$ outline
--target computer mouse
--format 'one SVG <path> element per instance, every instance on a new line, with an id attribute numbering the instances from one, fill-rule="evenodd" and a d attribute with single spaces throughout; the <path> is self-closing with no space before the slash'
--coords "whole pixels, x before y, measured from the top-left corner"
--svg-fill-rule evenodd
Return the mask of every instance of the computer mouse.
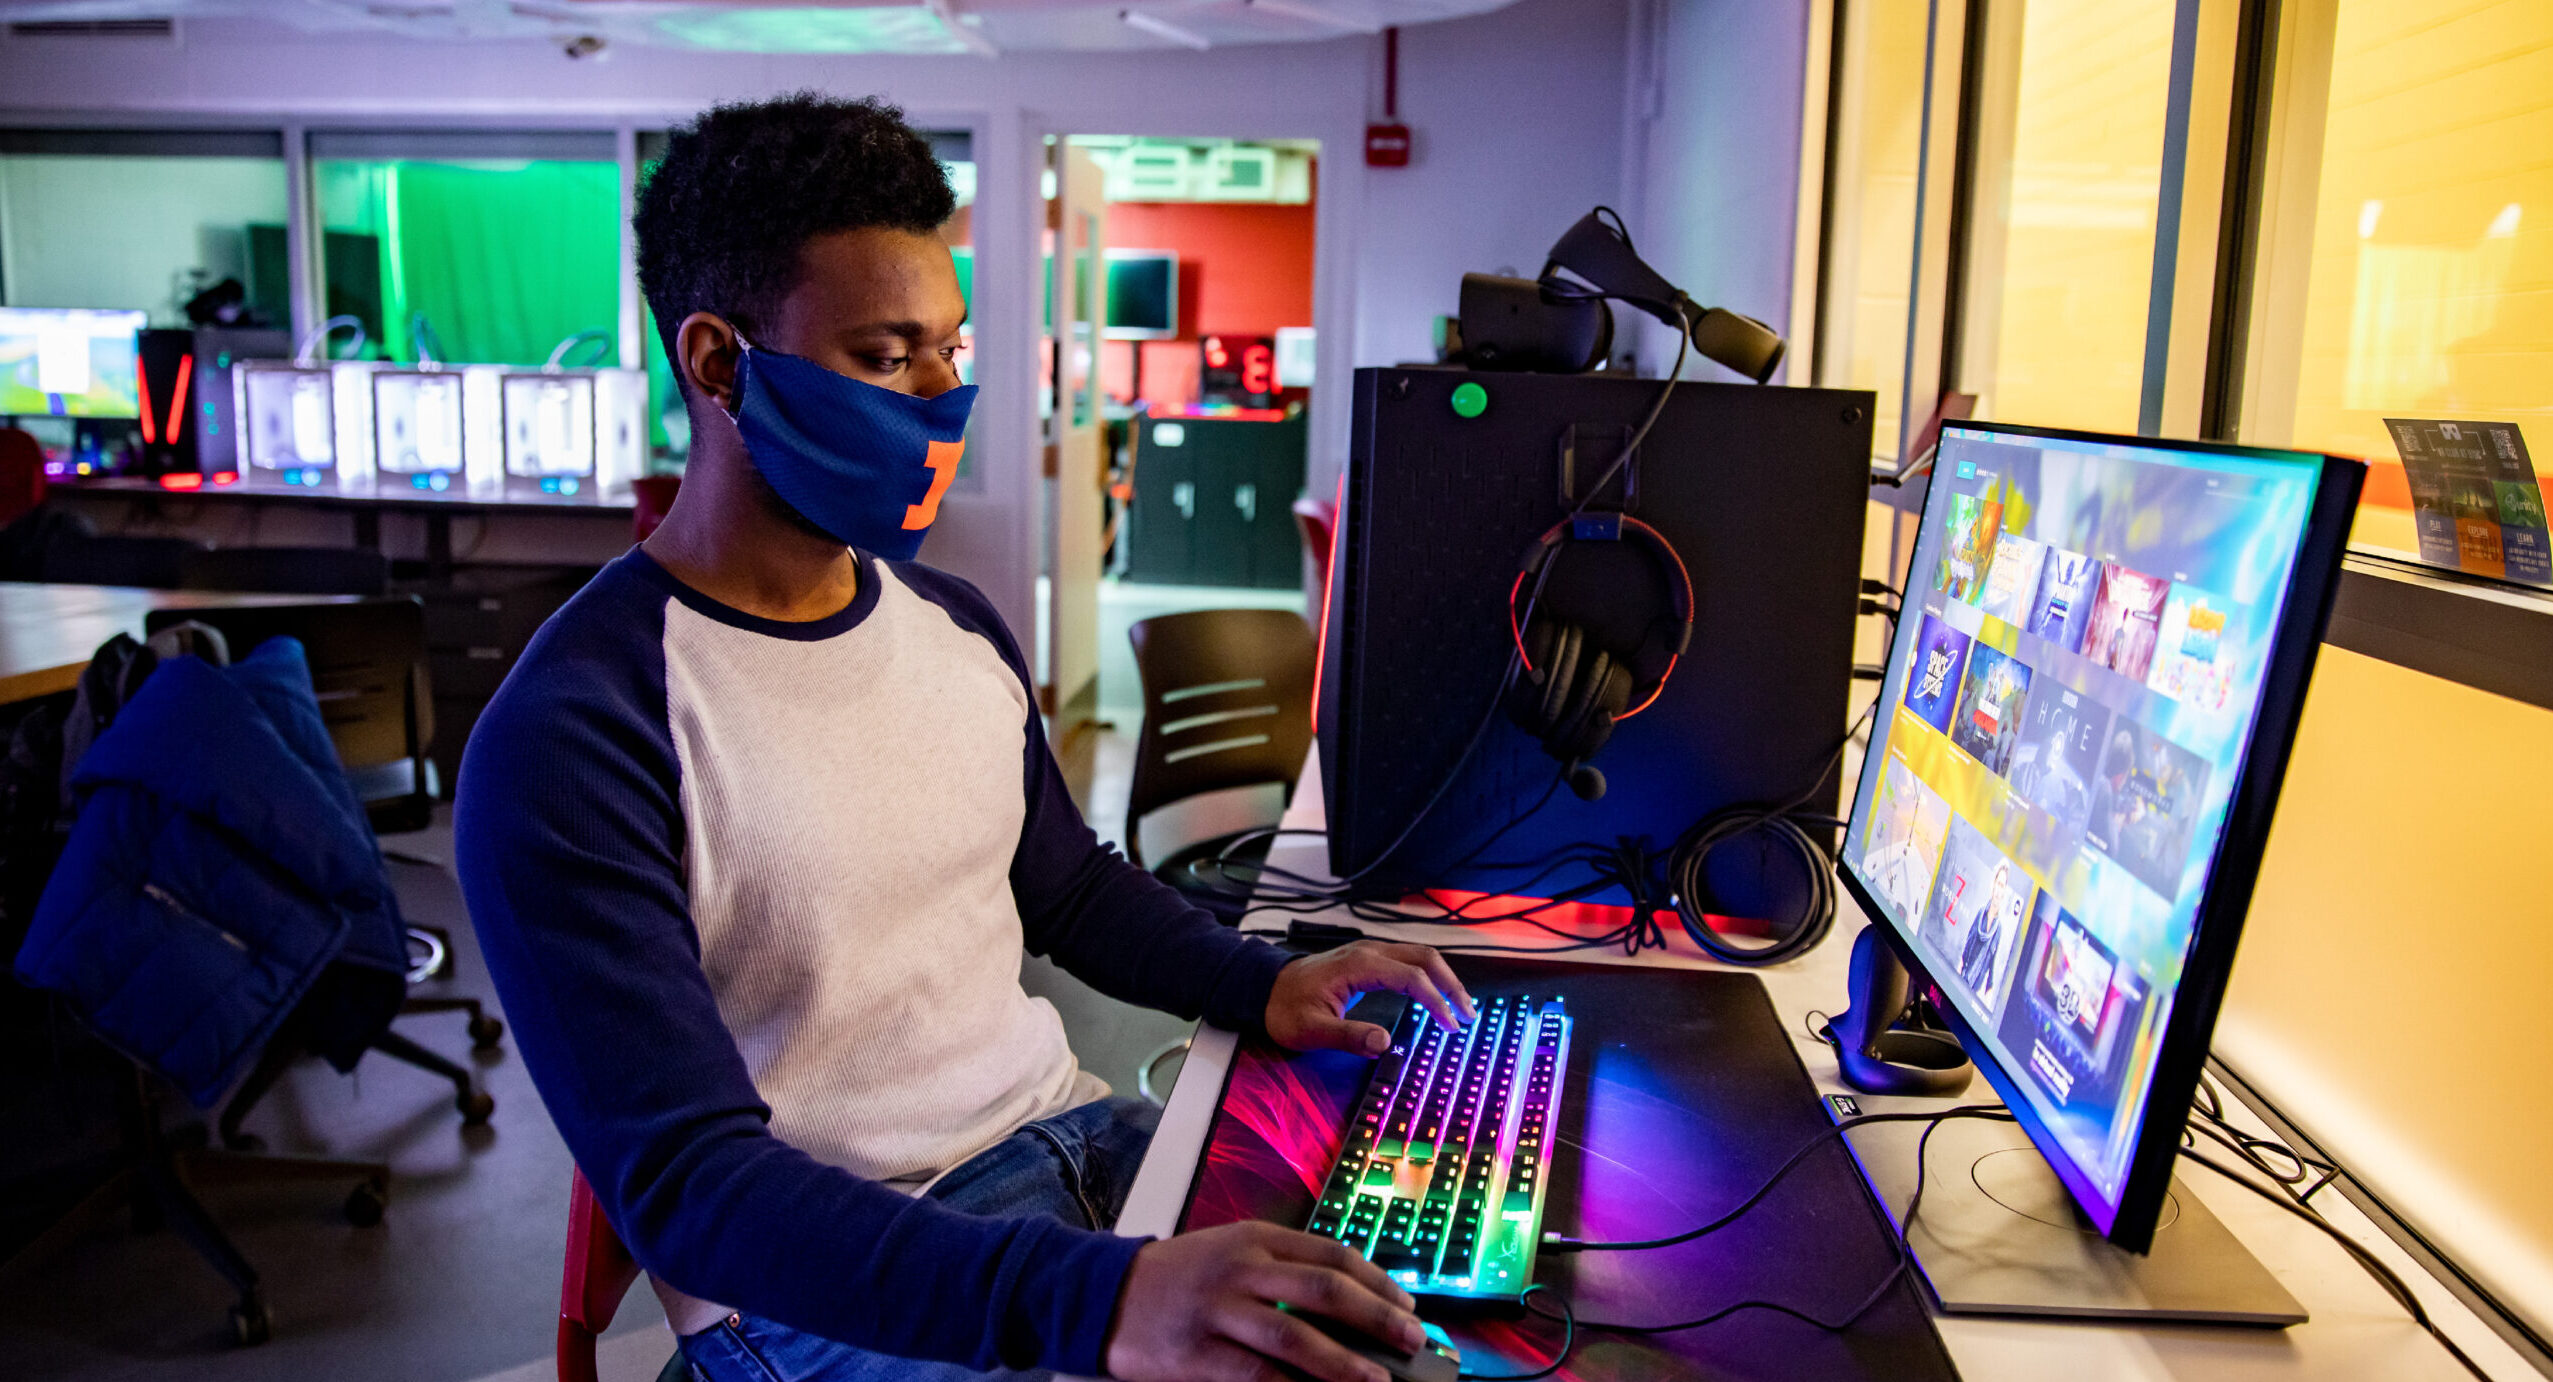
<path id="1" fill-rule="evenodd" d="M 1410 1352 L 1377 1340 L 1347 1324 L 1310 1311 L 1289 1310 L 1356 1355 L 1383 1367 L 1393 1382 L 1457 1382 L 1460 1369 L 1459 1353 L 1450 1344 L 1434 1337 L 1418 1351 Z"/>

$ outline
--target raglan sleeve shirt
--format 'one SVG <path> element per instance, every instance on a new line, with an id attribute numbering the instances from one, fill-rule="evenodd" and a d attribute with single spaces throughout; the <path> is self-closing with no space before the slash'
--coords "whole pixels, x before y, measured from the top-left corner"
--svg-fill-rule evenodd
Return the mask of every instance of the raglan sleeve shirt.
<path id="1" fill-rule="evenodd" d="M 661 642 L 668 599 L 670 576 L 636 551 L 614 563 L 541 632 L 474 730 L 462 774 L 455 835 L 465 896 L 519 1050 L 575 1160 L 641 1266 L 678 1290 L 873 1351 L 969 1364 L 1097 1373 L 1120 1286 L 1140 1241 L 1044 1220 L 974 1216 L 832 1167 L 780 1140 L 712 991 L 686 897 L 687 835 L 678 757 L 668 732 Z M 1114 997 L 1257 1032 L 1284 953 L 1223 927 L 1096 839 L 1067 795 L 1030 696 L 1022 780 L 1027 809 L 1009 874 L 1026 945 Z M 963 582 L 926 568 L 898 566 L 902 583 L 990 642 L 1026 681 L 1018 649 L 987 601 Z"/>

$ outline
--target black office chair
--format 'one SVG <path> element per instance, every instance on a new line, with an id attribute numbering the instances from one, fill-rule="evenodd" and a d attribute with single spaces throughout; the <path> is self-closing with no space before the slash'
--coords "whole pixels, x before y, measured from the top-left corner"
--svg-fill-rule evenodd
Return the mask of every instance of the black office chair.
<path id="1" fill-rule="evenodd" d="M 323 720 L 377 832 L 420 828 L 430 823 L 434 803 L 423 606 L 416 596 L 390 596 L 343 603 L 157 611 L 145 621 L 152 631 L 189 620 L 221 631 L 233 659 L 244 657 L 268 637 L 287 635 L 301 640 L 309 660 Z M 394 1032 L 385 1032 L 373 1049 L 452 1080 L 465 1125 L 486 1123 L 494 1103 L 464 1067 Z M 226 1146 L 251 1145 L 239 1124 L 301 1053 L 298 1043 L 280 1038 L 267 1051 L 222 1112 L 219 1127 Z M 473 1051 L 493 1051 L 502 1039 L 503 1025 L 476 997 L 411 995 L 402 1004 L 402 1015 L 465 1012 Z M 410 926 L 411 984 L 449 975 L 449 935 L 437 928 Z"/>
<path id="2" fill-rule="evenodd" d="M 1189 807 L 1164 820 L 1173 837 L 1151 871 L 1228 920 L 1237 919 L 1241 905 L 1213 889 L 1212 869 L 1202 881 L 1190 866 L 1212 858 L 1240 833 L 1276 824 L 1311 747 L 1315 646 L 1305 619 L 1288 610 L 1222 609 L 1166 615 L 1138 622 L 1129 631 L 1143 692 L 1144 716 L 1132 777 L 1124 836 L 1128 858 L 1146 865 L 1141 829 L 1147 818 L 1170 807 Z M 1263 843 L 1241 854 L 1264 856 Z M 1238 789 L 1265 789 L 1248 799 Z"/>
<path id="3" fill-rule="evenodd" d="M 178 588 L 243 592 L 380 596 L 389 592 L 390 560 L 379 552 L 353 548 L 309 547 L 227 547 L 191 551 L 180 557 Z"/>
<path id="4" fill-rule="evenodd" d="M 179 588 L 181 569 L 190 554 L 206 550 L 205 544 L 192 539 L 173 537 L 87 536 L 51 542 L 41 556 L 40 579 L 47 582 L 169 589 Z"/>
<path id="5" fill-rule="evenodd" d="M 0 1050 L 42 1058 L 17 1061 L 9 1074 L 25 1090 L 43 1089 L 48 1097 L 3 1100 L 8 1126 L 0 1137 L 18 1173 L 76 1153 L 81 1160 L 56 1166 L 75 1189 L 47 1215 L 21 1218 L 18 1227 L 47 1226 L 17 1241 L 0 1274 L 45 1258 L 104 1216 L 127 1211 L 136 1230 L 169 1227 L 237 1293 L 228 1317 L 234 1343 L 263 1343 L 272 1329 L 256 1270 L 199 1199 L 198 1191 L 220 1184 L 352 1183 L 343 1211 L 357 1227 L 380 1223 L 387 1204 L 389 1169 L 384 1161 L 256 1154 L 239 1149 L 209 1149 L 167 1129 L 159 1083 L 140 1062 L 101 1042 L 60 1000 L 24 987 L 10 974 L 0 973 Z M 57 820 L 65 804 L 57 793 L 70 693 L 15 708 L 0 821 L 6 888 L 0 890 L 0 954 L 18 954 L 60 848 Z M 138 647 L 120 635 L 103 648 L 82 683 L 102 691 L 117 686 Z M 96 1134 L 111 1123 L 119 1136 L 100 1158 L 85 1155 Z M 121 702 L 120 691 L 87 704 L 82 713 L 112 715 Z M 161 655 L 182 651 L 217 656 L 182 633 Z"/>
<path id="6" fill-rule="evenodd" d="M 1137 622 L 1129 630 L 1143 692 L 1144 718 L 1136 752 L 1123 839 L 1128 858 L 1144 865 L 1143 824 L 1160 813 L 1171 836 L 1152 872 L 1227 923 L 1238 923 L 1245 903 L 1229 894 L 1238 877 L 1227 880 L 1213 867 L 1191 868 L 1220 856 L 1236 837 L 1280 820 L 1310 747 L 1316 648 L 1305 619 L 1287 610 L 1219 609 L 1167 615 Z M 1154 1074 L 1164 1061 L 1189 1049 L 1183 1037 L 1151 1053 L 1138 1064 L 1137 1092 L 1155 1105 L 1167 1102 Z M 1264 860 L 1269 839 L 1232 850 L 1233 859 Z"/>

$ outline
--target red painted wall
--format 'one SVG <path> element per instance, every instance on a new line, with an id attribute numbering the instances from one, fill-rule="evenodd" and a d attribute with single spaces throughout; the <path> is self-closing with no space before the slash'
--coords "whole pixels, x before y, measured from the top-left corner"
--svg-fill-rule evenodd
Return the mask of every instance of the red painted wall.
<path id="1" fill-rule="evenodd" d="M 1129 397 L 1134 349 L 1142 348 L 1144 395 L 1153 403 L 1187 404 L 1198 399 L 1198 337 L 1207 334 L 1272 335 L 1277 328 L 1311 326 L 1315 209 L 1313 204 L 1111 203 L 1104 235 L 1111 248 L 1176 251 L 1179 258 L 1179 338 L 1172 340 L 1106 343 L 1101 379 L 1107 395 L 1122 401 Z"/>

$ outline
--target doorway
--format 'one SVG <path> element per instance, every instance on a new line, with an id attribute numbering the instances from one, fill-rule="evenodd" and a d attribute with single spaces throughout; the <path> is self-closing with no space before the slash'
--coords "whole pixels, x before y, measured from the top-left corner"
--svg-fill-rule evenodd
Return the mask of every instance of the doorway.
<path id="1" fill-rule="evenodd" d="M 1142 719 L 1142 695 L 1127 632 L 1140 619 L 1214 607 L 1307 609 L 1307 553 L 1296 506 L 1302 499 L 1314 387 L 1312 311 L 1319 141 L 1074 135 L 1050 143 L 1047 212 L 1047 321 L 1041 401 L 1049 447 L 1046 542 L 1039 593 L 1041 661 L 1057 691 L 1055 738 L 1071 773 L 1077 755 L 1063 752 L 1069 735 L 1086 737 L 1094 760 L 1096 800 L 1122 800 L 1122 774 Z M 1067 245 L 1070 273 L 1054 272 L 1056 244 Z"/>

